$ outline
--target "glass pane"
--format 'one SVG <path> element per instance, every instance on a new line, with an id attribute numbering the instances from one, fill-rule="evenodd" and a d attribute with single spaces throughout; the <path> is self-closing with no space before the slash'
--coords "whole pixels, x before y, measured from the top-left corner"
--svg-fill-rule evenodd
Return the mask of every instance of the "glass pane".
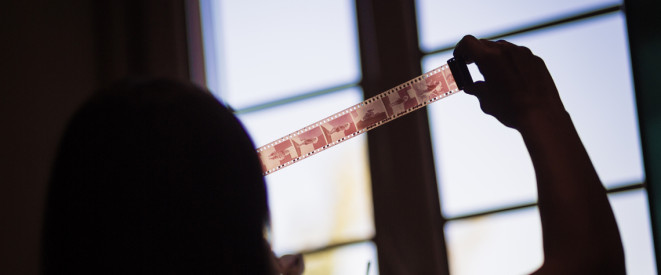
<path id="1" fill-rule="evenodd" d="M 531 208 L 523 210 L 512 211 L 483 217 L 449 222 L 446 228 L 451 274 L 528 274 L 542 264 L 543 258 L 541 232 L 537 209 Z M 609 196 L 619 227 L 625 251 L 627 274 L 656 274 L 654 253 L 647 198 L 644 188 L 636 190 L 613 194 Z"/>
<path id="2" fill-rule="evenodd" d="M 622 238 L 625 251 L 627 273 L 631 274 L 650 275 L 657 274 L 652 237 L 649 212 L 648 207 L 647 194 L 644 189 L 637 190 L 614 194 L 610 195 L 610 199 L 618 224 Z"/>
<path id="3" fill-rule="evenodd" d="M 493 34 L 520 28 L 546 21 L 561 18 L 568 15 L 592 9 L 621 3 L 621 0 L 539 0 L 535 1 L 521 0 L 504 0 L 500 1 L 480 0 L 449 1 L 426 0 L 417 0 L 417 10 L 419 21 L 420 45 L 423 50 L 428 51 L 444 46 L 454 44 L 466 34 L 472 34 L 476 36 L 488 36 Z"/>
<path id="4" fill-rule="evenodd" d="M 210 14 L 212 18 L 203 18 L 205 25 L 206 64 L 216 66 L 208 69 L 210 89 L 216 92 L 223 100 L 236 109 L 326 87 L 355 82 L 359 79 L 359 61 L 354 6 L 353 1 L 304 1 L 300 0 L 270 1 L 265 0 L 227 1 L 203 1 L 203 14 Z"/>
<path id="5" fill-rule="evenodd" d="M 377 254 L 375 245 L 371 242 L 362 243 L 344 246 L 331 250 L 308 254 L 304 255 L 305 267 L 305 275 L 334 275 L 356 274 L 379 275 L 378 269 Z M 369 264 L 369 273 L 368 271 Z"/>
<path id="6" fill-rule="evenodd" d="M 574 122 L 596 168 L 604 184 L 609 187 L 625 184 L 642 182 L 644 178 L 640 145 L 623 15 L 613 14 L 560 27 L 507 38 L 514 43 L 527 46 L 544 59 L 559 89 L 562 99 Z M 519 134 L 515 131 L 503 126 L 493 118 L 483 114 L 475 97 L 459 94 L 429 107 L 430 120 L 443 212 L 451 216 L 473 211 L 535 200 L 535 181 L 531 163 Z M 425 59 L 425 67 L 429 68 L 440 65 L 449 57 L 450 53 Z"/>
<path id="7" fill-rule="evenodd" d="M 323 152 L 267 176 L 267 181 L 272 222 L 272 237 L 274 250 L 279 254 L 318 248 L 332 243 L 372 238 L 374 230 L 373 225 L 370 180 L 367 158 L 366 135 L 361 135 Z M 240 118 L 256 142 L 260 146 L 306 126 L 345 108 L 362 101 L 362 93 L 360 89 L 354 88 L 258 112 L 241 115 Z"/>
<path id="8" fill-rule="evenodd" d="M 539 217 L 536 207 L 519 210 L 481 217 L 448 222 L 445 229 L 449 255 L 450 273 L 454 275 L 480 274 L 528 274 L 540 267 L 543 262 L 542 237 Z"/>

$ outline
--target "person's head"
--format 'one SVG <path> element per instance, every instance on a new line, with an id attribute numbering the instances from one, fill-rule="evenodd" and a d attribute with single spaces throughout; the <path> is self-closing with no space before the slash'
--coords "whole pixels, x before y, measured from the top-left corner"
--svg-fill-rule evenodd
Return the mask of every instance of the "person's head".
<path id="1" fill-rule="evenodd" d="M 263 274 L 271 272 L 268 246 L 263 237 L 268 218 L 266 187 L 252 142 L 238 120 L 209 93 L 192 85 L 168 80 L 126 81 L 97 93 L 74 115 L 62 139 L 50 182 L 44 230 L 42 264 L 44 273 L 190 273 Z"/>

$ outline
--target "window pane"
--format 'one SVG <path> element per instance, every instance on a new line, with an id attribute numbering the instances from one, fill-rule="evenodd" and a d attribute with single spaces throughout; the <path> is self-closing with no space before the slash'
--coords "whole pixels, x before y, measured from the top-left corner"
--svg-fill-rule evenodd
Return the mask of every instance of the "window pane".
<path id="1" fill-rule="evenodd" d="M 610 201 L 616 217 L 622 238 L 625 251 L 627 274 L 651 275 L 656 274 L 656 267 L 652 237 L 649 212 L 648 207 L 647 194 L 644 189 L 636 190 L 610 195 Z"/>
<path id="2" fill-rule="evenodd" d="M 501 1 L 479 0 L 451 1 L 417 0 L 417 9 L 419 21 L 420 44 L 422 49 L 427 51 L 450 44 L 454 44 L 466 34 L 472 34 L 476 36 L 486 36 L 512 29 L 526 27 L 544 21 L 560 18 L 566 15 L 615 4 L 620 4 L 622 0 L 539 0 L 535 1 L 521 0 L 505 0 Z"/>
<path id="3" fill-rule="evenodd" d="M 375 245 L 371 242 L 367 242 L 357 244 L 349 245 L 327 251 L 312 253 L 304 255 L 305 271 L 305 275 L 334 275 L 356 274 L 379 275 L 378 269 L 377 254 Z M 368 271 L 368 263 L 369 265 L 369 274 Z"/>
<path id="4" fill-rule="evenodd" d="M 202 7 L 211 11 L 203 10 L 203 14 L 211 14 L 213 18 L 205 18 L 205 39 L 207 63 L 216 67 L 208 68 L 210 88 L 236 110 L 247 106 L 318 89 L 357 81 L 360 77 L 359 68 L 354 5 L 352 1 L 309 1 L 295 0 L 277 1 L 257 0 L 235 1 L 203 1 Z"/>
<path id="5" fill-rule="evenodd" d="M 530 208 L 481 217 L 449 222 L 445 228 L 449 257 L 450 273 L 454 275 L 480 274 L 528 274 L 540 267 L 543 261 L 542 239 L 539 216 L 536 208 Z"/>
<path id="6" fill-rule="evenodd" d="M 363 134 L 323 152 L 267 176 L 266 178 L 269 194 L 269 203 L 271 210 L 274 250 L 279 254 L 317 248 L 337 242 L 371 238 L 374 231 L 373 225 L 369 170 L 367 164 L 367 153 L 366 138 Z M 258 112 L 241 115 L 240 118 L 256 142 L 260 146 L 293 132 L 345 108 L 362 101 L 362 93 L 360 89 L 354 88 Z"/>
<path id="7" fill-rule="evenodd" d="M 563 101 L 573 120 L 596 168 L 605 185 L 611 187 L 623 184 L 643 182 L 644 178 L 634 99 L 623 18 L 622 14 L 613 14 L 564 26 L 508 38 L 512 42 L 527 46 L 544 59 L 555 80 Z M 535 181 L 531 163 L 519 134 L 515 131 L 503 126 L 493 118 L 483 114 L 476 99 L 471 96 L 459 94 L 429 107 L 430 120 L 443 212 L 451 216 L 473 211 L 535 200 Z M 427 68 L 437 66 L 449 58 L 447 54 L 430 57 L 424 61 Z"/>
<path id="8" fill-rule="evenodd" d="M 481 217 L 449 222 L 446 228 L 446 232 L 449 254 L 451 274 L 528 274 L 542 264 L 543 258 L 541 229 L 537 209 L 531 208 Z M 656 274 L 654 253 L 647 198 L 647 194 L 644 189 L 629 191 L 609 195 L 621 235 L 626 257 L 627 274 Z"/>

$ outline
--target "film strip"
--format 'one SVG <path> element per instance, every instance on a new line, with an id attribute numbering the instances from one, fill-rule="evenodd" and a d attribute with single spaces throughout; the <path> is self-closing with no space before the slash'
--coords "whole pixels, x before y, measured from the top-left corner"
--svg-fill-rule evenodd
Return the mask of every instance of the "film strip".
<path id="1" fill-rule="evenodd" d="M 453 58 L 446 64 L 368 99 L 325 118 L 259 148 L 256 149 L 262 165 L 263 175 L 265 176 L 302 160 L 368 131 L 460 91 L 466 83 L 473 83 L 465 63 Z"/>

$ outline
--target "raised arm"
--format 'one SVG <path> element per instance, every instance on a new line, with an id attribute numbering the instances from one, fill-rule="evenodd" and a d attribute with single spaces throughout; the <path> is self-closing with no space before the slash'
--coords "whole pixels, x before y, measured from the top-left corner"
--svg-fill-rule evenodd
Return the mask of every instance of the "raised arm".
<path id="1" fill-rule="evenodd" d="M 538 203 L 542 226 L 545 263 L 535 274 L 625 274 L 624 254 L 618 228 L 604 188 L 578 135 L 561 101 L 556 87 L 542 59 L 534 55 L 528 48 L 517 46 L 506 41 L 495 41 L 479 40 L 471 36 L 466 36 L 457 45 L 453 55 L 475 63 L 486 80 L 465 87 L 465 92 L 477 96 L 483 111 L 495 117 L 503 124 L 520 132 L 530 155 L 536 174 L 538 194 Z"/>

